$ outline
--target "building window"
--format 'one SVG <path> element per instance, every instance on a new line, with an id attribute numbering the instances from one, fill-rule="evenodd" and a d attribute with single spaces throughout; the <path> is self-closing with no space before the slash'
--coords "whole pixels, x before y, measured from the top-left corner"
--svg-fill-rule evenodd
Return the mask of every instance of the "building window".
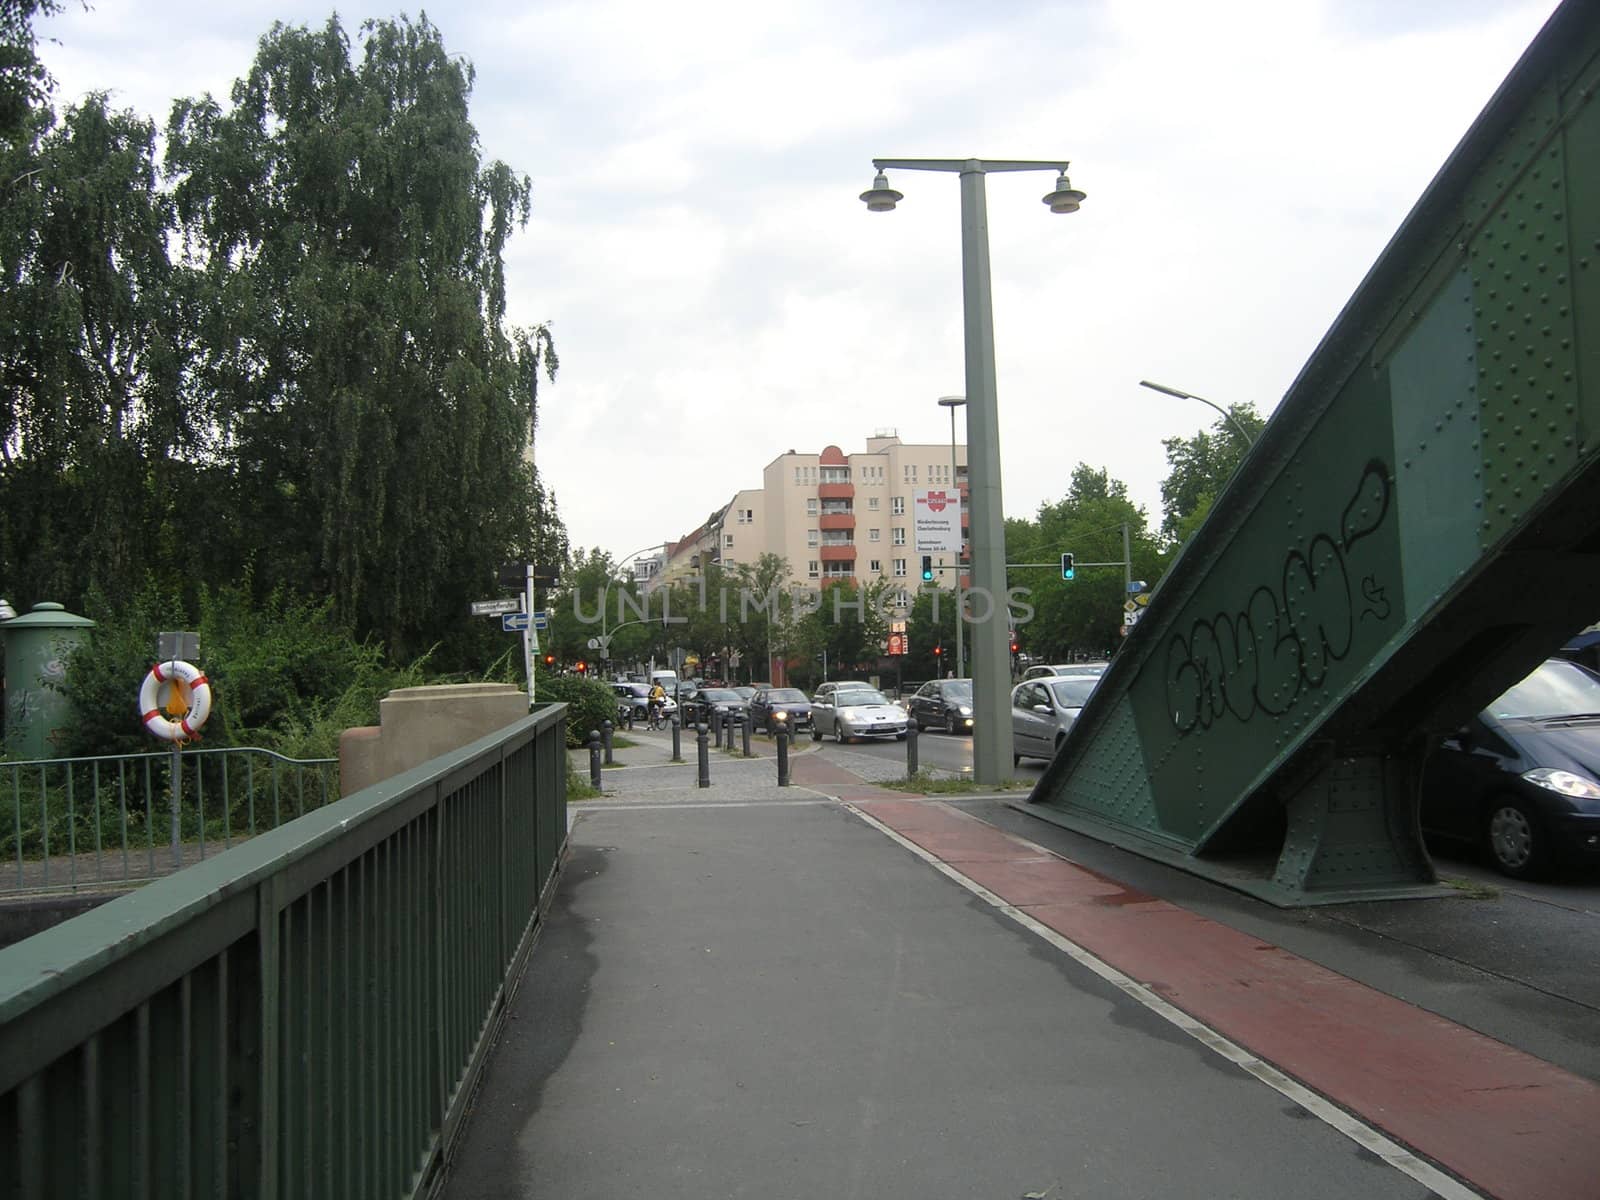
<path id="1" fill-rule="evenodd" d="M 869 570 L 874 573 L 881 574 L 882 572 L 881 560 L 875 559 L 869 560 Z"/>
<path id="2" fill-rule="evenodd" d="M 899 496 L 891 497 L 891 515 L 896 516 L 905 516 L 904 497 Z"/>
<path id="3" fill-rule="evenodd" d="M 737 523 L 742 524 L 753 524 L 753 509 L 743 509 L 738 511 Z"/>
<path id="4" fill-rule="evenodd" d="M 869 511 L 879 511 L 879 497 L 873 496 L 868 498 L 868 507 Z"/>
<path id="5" fill-rule="evenodd" d="M 819 577 L 819 563 L 813 560 L 808 562 L 808 576 L 813 579 Z"/>
<path id="6" fill-rule="evenodd" d="M 794 469 L 794 483 L 797 487 L 802 483 L 802 469 L 797 465 Z"/>
<path id="7" fill-rule="evenodd" d="M 893 560 L 893 573 L 895 577 L 906 577 L 907 573 L 907 560 L 902 558 Z"/>
<path id="8" fill-rule="evenodd" d="M 904 467 L 904 481 L 913 484 L 917 483 L 917 467 L 913 464 L 906 464 Z"/>
<path id="9" fill-rule="evenodd" d="M 906 543 L 905 529 L 902 527 L 895 527 L 892 531 L 892 544 L 896 546 L 904 546 Z"/>
<path id="10" fill-rule="evenodd" d="M 906 590 L 900 589 L 896 594 L 895 605 L 900 608 L 904 609 L 910 607 L 910 596 Z"/>
<path id="11" fill-rule="evenodd" d="M 817 529 L 813 528 L 807 530 L 807 546 L 812 547 L 818 546 L 819 534 Z"/>
<path id="12" fill-rule="evenodd" d="M 808 497 L 806 503 L 806 515 L 811 516 L 817 515 L 818 509 L 818 500 L 814 497 Z"/>
<path id="13" fill-rule="evenodd" d="M 734 544 L 734 535 L 730 534 L 724 534 L 724 547 L 732 547 Z"/>

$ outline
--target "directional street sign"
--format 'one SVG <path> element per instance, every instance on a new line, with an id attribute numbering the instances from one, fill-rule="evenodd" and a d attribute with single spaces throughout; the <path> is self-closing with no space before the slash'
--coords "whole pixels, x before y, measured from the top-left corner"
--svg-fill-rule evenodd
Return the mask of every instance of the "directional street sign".
<path id="1" fill-rule="evenodd" d="M 532 617 L 533 627 L 538 630 L 544 630 L 548 629 L 549 621 L 548 612 L 544 610 L 533 612 Z"/>
<path id="2" fill-rule="evenodd" d="M 1136 593 L 1145 591 L 1148 587 L 1147 582 L 1142 580 L 1131 580 L 1126 585 L 1128 593 Z"/>
<path id="3" fill-rule="evenodd" d="M 521 608 L 521 601 L 515 598 L 476 601 L 471 603 L 471 613 L 475 616 L 493 616 L 519 612 Z"/>
<path id="4" fill-rule="evenodd" d="M 1123 623 L 1125 627 L 1130 627 L 1138 622 L 1140 614 L 1138 611 L 1124 613 Z"/>
<path id="5" fill-rule="evenodd" d="M 522 612 L 501 614 L 502 628 L 503 632 L 525 632 L 529 627 L 530 621 L 529 614 Z"/>

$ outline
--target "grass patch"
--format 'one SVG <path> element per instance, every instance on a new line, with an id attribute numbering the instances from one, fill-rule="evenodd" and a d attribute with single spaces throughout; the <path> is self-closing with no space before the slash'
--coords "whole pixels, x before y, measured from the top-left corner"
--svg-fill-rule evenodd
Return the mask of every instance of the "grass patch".
<path id="1" fill-rule="evenodd" d="M 1456 890 L 1468 899 L 1484 900 L 1499 899 L 1503 893 L 1498 886 L 1464 878 L 1445 877 L 1441 876 L 1441 882 Z"/>
<path id="2" fill-rule="evenodd" d="M 603 792 L 591 786 L 586 777 L 575 771 L 569 770 L 567 776 L 567 797 L 569 802 L 600 798 L 603 796 Z"/>
<path id="3" fill-rule="evenodd" d="M 987 793 L 997 791 L 1026 790 L 1032 784 L 1014 780 L 995 784 L 983 784 L 967 778 L 951 778 L 931 775 L 924 771 L 920 771 L 915 775 L 907 778 L 875 784 L 888 789 L 927 794 L 958 794 Z"/>

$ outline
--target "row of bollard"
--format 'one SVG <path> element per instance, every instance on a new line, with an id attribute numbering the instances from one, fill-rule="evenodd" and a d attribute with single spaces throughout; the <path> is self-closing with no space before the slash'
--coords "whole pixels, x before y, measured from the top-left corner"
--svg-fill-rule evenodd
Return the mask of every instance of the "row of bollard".
<path id="1" fill-rule="evenodd" d="M 733 728 L 736 723 L 742 727 L 743 757 L 752 758 L 750 722 L 721 722 L 719 714 L 713 713 L 711 727 L 703 723 L 696 725 L 698 774 L 697 785 L 702 788 L 710 787 L 709 746 L 712 741 L 730 751 L 734 749 Z M 605 765 L 613 765 L 613 724 L 605 720 L 600 731 L 591 731 L 589 737 L 591 785 L 598 790 L 601 786 L 602 756 Z M 777 757 L 778 783 L 780 787 L 790 786 L 788 729 L 780 728 L 775 734 Z M 906 730 L 907 778 L 918 774 L 918 727 L 913 721 Z M 682 762 L 681 745 L 681 727 L 678 716 L 671 717 L 672 762 Z"/>

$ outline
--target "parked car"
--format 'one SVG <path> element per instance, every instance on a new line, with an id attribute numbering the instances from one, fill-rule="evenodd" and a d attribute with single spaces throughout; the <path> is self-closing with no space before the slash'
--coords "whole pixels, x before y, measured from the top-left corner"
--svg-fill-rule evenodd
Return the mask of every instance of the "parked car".
<path id="1" fill-rule="evenodd" d="M 646 720 L 648 716 L 649 694 L 653 685 L 636 681 L 629 682 L 620 681 L 613 684 L 613 689 L 617 696 L 620 705 L 625 703 L 631 705 L 635 720 Z M 669 717 L 678 710 L 669 688 L 662 704 L 662 715 Z"/>
<path id="2" fill-rule="evenodd" d="M 1027 668 L 1021 677 L 1023 681 L 1046 677 L 1101 676 L 1109 666 L 1108 662 L 1098 661 L 1051 665 L 1040 664 Z"/>
<path id="3" fill-rule="evenodd" d="M 1080 675 L 1067 677 L 1041 677 L 1020 683 L 1012 689 L 1011 699 L 1014 766 L 1022 757 L 1052 759 L 1099 681 L 1095 676 Z"/>
<path id="4" fill-rule="evenodd" d="M 750 685 L 737 685 L 730 688 L 748 703 L 758 690 L 757 687 Z"/>
<path id="5" fill-rule="evenodd" d="M 775 733 L 780 726 L 793 730 L 807 728 L 811 725 L 812 704 L 798 688 L 769 687 L 757 690 L 750 700 L 748 707 L 753 729 L 761 729 Z"/>
<path id="6" fill-rule="evenodd" d="M 811 728 L 813 741 L 820 741 L 825 733 L 832 733 L 842 743 L 858 738 L 907 737 L 908 715 L 898 706 L 892 703 L 879 691 L 861 683 L 823 684 L 813 698 L 811 710 Z"/>
<path id="7" fill-rule="evenodd" d="M 910 719 L 915 721 L 919 729 L 937 725 L 951 734 L 972 732 L 974 720 L 972 679 L 929 680 L 911 696 L 907 708 Z"/>
<path id="8" fill-rule="evenodd" d="M 685 725 L 704 723 L 710 725 L 713 711 L 719 713 L 722 721 L 733 720 L 740 723 L 746 718 L 747 702 L 730 688 L 712 687 L 698 687 L 688 693 L 681 701 Z"/>
<path id="9" fill-rule="evenodd" d="M 1497 870 L 1515 878 L 1537 878 L 1559 861 L 1600 864 L 1600 674 L 1564 659 L 1550 659 L 1499 697 L 1455 735 L 1445 739 L 1427 759 L 1421 782 L 1421 824 L 1427 834 L 1484 846 Z"/>

